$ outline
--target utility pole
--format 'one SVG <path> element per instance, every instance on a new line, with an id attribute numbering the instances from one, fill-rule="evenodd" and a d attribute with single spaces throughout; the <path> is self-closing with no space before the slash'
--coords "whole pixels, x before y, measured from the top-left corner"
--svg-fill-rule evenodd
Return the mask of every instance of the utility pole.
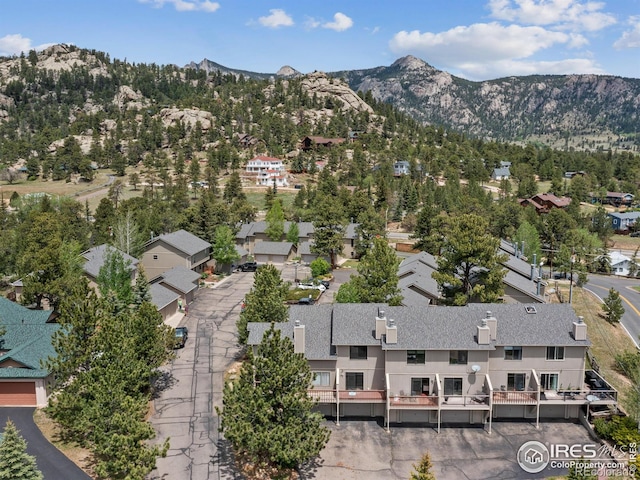
<path id="1" fill-rule="evenodd" d="M 573 274 L 575 259 L 574 254 L 574 250 L 572 247 L 572 252 L 570 264 L 570 282 L 569 297 L 569 301 L 570 305 L 572 303 L 573 279 Z"/>

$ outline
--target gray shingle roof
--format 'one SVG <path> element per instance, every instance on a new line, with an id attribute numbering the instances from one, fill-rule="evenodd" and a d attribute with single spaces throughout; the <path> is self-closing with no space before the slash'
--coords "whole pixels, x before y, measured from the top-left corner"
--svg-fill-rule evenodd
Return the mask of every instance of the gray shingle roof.
<path id="1" fill-rule="evenodd" d="M 107 251 L 112 250 L 110 251 L 118 252 L 123 258 L 126 264 L 128 261 L 128 270 L 131 271 L 135 270 L 139 261 L 135 258 L 127 254 L 112 246 L 106 244 L 102 244 L 86 251 L 81 254 L 82 257 L 87 260 L 83 266 L 83 270 L 94 278 L 98 277 L 100 269 L 105 263 Z"/>
<path id="2" fill-rule="evenodd" d="M 197 281 L 198 281 L 201 275 L 183 266 L 176 266 L 162 274 L 158 283 L 165 284 L 170 286 L 185 294 L 199 287 Z"/>
<path id="3" fill-rule="evenodd" d="M 462 307 L 392 307 L 380 304 L 334 304 L 328 305 L 291 307 L 289 322 L 277 324 L 284 334 L 292 337 L 295 320 L 299 320 L 307 329 L 305 356 L 309 359 L 327 359 L 336 358 L 332 354 L 332 347 L 342 345 L 382 345 L 382 349 L 397 350 L 417 349 L 422 350 L 493 350 L 497 346 L 513 345 L 526 346 L 589 346 L 590 341 L 575 341 L 572 335 L 573 323 L 578 319 L 570 304 L 472 304 Z M 398 340 L 397 344 L 387 344 L 382 340 L 375 340 L 375 317 L 383 310 L 387 319 L 394 319 L 397 326 Z M 489 345 L 478 345 L 476 337 L 478 327 L 487 315 L 487 311 L 491 311 L 493 317 L 497 318 L 497 339 Z M 263 333 L 269 328 L 269 324 L 249 323 L 249 344 L 254 345 L 260 343 Z M 528 313 L 532 307 L 536 313 Z"/>
<path id="4" fill-rule="evenodd" d="M 293 243 L 289 242 L 260 241 L 255 244 L 254 251 L 254 255 L 266 254 L 269 255 L 289 255 L 293 247 Z"/>
<path id="5" fill-rule="evenodd" d="M 190 256 L 194 255 L 202 251 L 210 248 L 211 244 L 192 234 L 184 230 L 179 230 L 168 234 L 164 234 L 154 238 L 145 244 L 147 248 L 152 244 L 160 240 L 168 244 Z"/>
<path id="6" fill-rule="evenodd" d="M 292 305 L 289 310 L 289 322 L 275 323 L 275 326 L 281 330 L 283 336 L 286 336 L 293 340 L 293 334 L 295 321 L 299 320 L 301 325 L 305 325 L 305 357 L 310 360 L 327 360 L 331 359 L 335 360 L 336 357 L 331 344 L 331 317 L 332 305 L 326 304 L 325 305 L 309 306 Z M 249 323 L 248 330 L 249 328 L 248 345 L 256 345 L 260 343 L 264 334 L 270 327 L 270 323 Z"/>
<path id="7" fill-rule="evenodd" d="M 149 289 L 151 297 L 151 302 L 155 305 L 158 310 L 160 310 L 178 299 L 180 295 L 165 287 L 158 283 L 149 285 Z"/>

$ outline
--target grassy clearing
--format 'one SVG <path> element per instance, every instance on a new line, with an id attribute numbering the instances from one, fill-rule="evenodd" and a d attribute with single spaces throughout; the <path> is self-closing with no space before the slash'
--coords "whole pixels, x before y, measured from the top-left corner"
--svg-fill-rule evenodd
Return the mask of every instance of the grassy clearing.
<path id="1" fill-rule="evenodd" d="M 573 307 L 577 315 L 583 316 L 588 329 L 588 335 L 592 345 L 589 349 L 596 359 L 600 367 L 600 373 L 619 393 L 619 403 L 626 412 L 630 413 L 634 411 L 630 397 L 630 390 L 632 386 L 630 380 L 615 369 L 615 355 L 628 351 L 637 351 L 634 343 L 620 324 L 609 324 L 601 314 L 601 304 L 592 294 L 580 288 L 573 288 Z M 562 286 L 566 299 L 568 296 L 568 283 L 565 292 Z"/>
<path id="2" fill-rule="evenodd" d="M 108 183 L 108 176 L 114 173 L 110 170 L 98 170 L 92 182 L 86 182 L 82 181 L 78 182 L 54 181 L 51 180 L 43 181 L 39 179 L 30 181 L 23 179 L 13 184 L 9 184 L 3 181 L 1 186 L 3 197 L 7 200 L 15 191 L 21 196 L 28 194 L 45 192 L 52 195 L 65 196 L 75 196 L 90 192 L 92 190 L 102 188 Z"/>

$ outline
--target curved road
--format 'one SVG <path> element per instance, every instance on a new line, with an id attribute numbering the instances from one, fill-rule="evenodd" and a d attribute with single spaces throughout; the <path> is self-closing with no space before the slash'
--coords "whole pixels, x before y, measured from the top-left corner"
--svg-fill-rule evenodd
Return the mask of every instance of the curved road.
<path id="1" fill-rule="evenodd" d="M 588 283 L 583 287 L 602 299 L 607 296 L 609 289 L 612 288 L 619 292 L 625 308 L 625 312 L 620 322 L 627 331 L 637 347 L 639 346 L 640 328 L 640 293 L 631 287 L 640 286 L 640 280 L 631 278 L 615 276 L 596 275 L 590 274 L 588 278 Z"/>
<path id="2" fill-rule="evenodd" d="M 42 473 L 45 480 L 92 480 L 89 476 L 63 454 L 44 437 L 33 420 L 34 407 L 1 407 L 0 412 L 0 430 L 4 430 L 7 420 L 11 419 L 18 429 L 20 434 L 27 442 L 27 452 L 31 455 L 35 456 L 38 468 Z"/>

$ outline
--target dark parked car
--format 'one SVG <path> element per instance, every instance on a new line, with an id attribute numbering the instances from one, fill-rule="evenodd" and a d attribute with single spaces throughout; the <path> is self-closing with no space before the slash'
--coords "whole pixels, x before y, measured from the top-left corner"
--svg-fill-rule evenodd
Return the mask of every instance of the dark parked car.
<path id="1" fill-rule="evenodd" d="M 631 232 L 629 236 L 632 237 L 640 237 L 640 231 L 633 231 L 635 232 Z"/>
<path id="2" fill-rule="evenodd" d="M 188 328 L 183 326 L 184 327 L 176 327 L 175 330 L 175 348 L 183 348 L 188 338 Z"/>
<path id="3" fill-rule="evenodd" d="M 322 285 L 327 289 L 329 289 L 330 283 L 328 280 L 319 280 L 315 279 L 314 281 Z"/>
<path id="4" fill-rule="evenodd" d="M 300 298 L 298 302 L 299 305 L 313 305 L 314 303 L 314 299 L 311 297 L 302 297 L 304 298 Z"/>
<path id="5" fill-rule="evenodd" d="M 239 265 L 238 269 L 243 272 L 254 272 L 258 269 L 258 264 L 255 262 L 246 262 L 246 263 Z"/>

